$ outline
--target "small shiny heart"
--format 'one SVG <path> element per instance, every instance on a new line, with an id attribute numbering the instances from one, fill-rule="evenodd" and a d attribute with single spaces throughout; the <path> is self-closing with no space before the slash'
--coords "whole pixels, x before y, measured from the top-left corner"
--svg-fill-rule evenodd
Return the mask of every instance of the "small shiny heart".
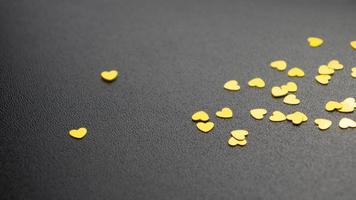
<path id="1" fill-rule="evenodd" d="M 345 113 L 349 113 L 353 112 L 355 107 L 356 107 L 356 103 L 354 98 L 350 97 L 348 98 L 347 98 L 343 101 L 339 103 L 343 106 L 339 109 L 337 110 L 340 112 Z"/>
<path id="2" fill-rule="evenodd" d="M 289 92 L 296 92 L 298 88 L 297 84 L 294 82 L 289 82 L 285 85 L 282 85 L 281 88 L 283 90 L 287 90 Z"/>
<path id="3" fill-rule="evenodd" d="M 256 78 L 255 78 L 249 81 L 248 84 L 250 87 L 254 87 L 261 88 L 265 87 L 265 83 L 264 80 L 258 77 Z"/>
<path id="4" fill-rule="evenodd" d="M 258 108 L 250 110 L 250 113 L 253 118 L 260 120 L 264 118 L 264 116 L 267 112 L 267 110 L 262 108 Z"/>
<path id="5" fill-rule="evenodd" d="M 288 94 L 284 99 L 283 102 L 286 104 L 292 105 L 296 105 L 300 103 L 300 101 L 301 100 L 297 99 L 296 95 L 292 94 Z"/>
<path id="6" fill-rule="evenodd" d="M 76 130 L 77 129 L 74 129 L 70 130 L 69 133 L 70 136 L 77 139 L 82 139 L 87 133 L 87 129 L 83 127 Z"/>
<path id="7" fill-rule="evenodd" d="M 326 65 L 321 65 L 318 70 L 319 74 L 324 75 L 330 75 L 334 74 L 335 70 L 331 68 L 330 68 Z"/>
<path id="8" fill-rule="evenodd" d="M 328 65 L 326 66 L 331 69 L 338 70 L 343 69 L 344 66 L 337 60 L 334 59 L 334 60 L 329 61 Z"/>
<path id="9" fill-rule="evenodd" d="M 354 120 L 347 118 L 342 118 L 339 122 L 339 127 L 343 129 L 350 128 L 355 128 L 356 126 L 356 122 Z"/>
<path id="10" fill-rule="evenodd" d="M 279 111 L 274 111 L 270 117 L 269 118 L 270 121 L 277 122 L 285 121 L 286 120 L 286 116 L 284 115 L 285 114 Z"/>
<path id="11" fill-rule="evenodd" d="M 315 75 L 315 80 L 321 84 L 326 85 L 328 84 L 330 79 L 331 79 L 331 76 L 329 75 L 317 75 L 316 77 Z"/>
<path id="12" fill-rule="evenodd" d="M 198 122 L 196 125 L 199 130 L 205 133 L 207 133 L 213 129 L 214 127 L 214 123 L 212 122 Z"/>
<path id="13" fill-rule="evenodd" d="M 309 37 L 307 40 L 310 47 L 314 47 L 314 48 L 316 47 L 320 47 L 323 43 L 324 42 L 323 39 L 316 37 Z"/>
<path id="14" fill-rule="evenodd" d="M 284 60 L 274 60 L 276 61 L 272 61 L 270 64 L 271 67 L 276 69 L 280 71 L 281 71 L 285 70 L 287 66 L 287 62 Z"/>
<path id="15" fill-rule="evenodd" d="M 233 117 L 233 113 L 231 109 L 226 107 L 222 109 L 221 110 L 216 112 L 216 116 L 220 118 L 225 118 L 223 119 L 231 118 Z"/>
<path id="16" fill-rule="evenodd" d="M 209 115 L 204 111 L 199 111 L 195 113 L 192 115 L 192 120 L 195 121 L 205 121 L 203 122 L 209 121 Z"/>
<path id="17" fill-rule="evenodd" d="M 228 81 L 224 84 L 224 88 L 227 90 L 232 91 L 236 91 L 240 90 L 240 88 L 239 83 L 235 80 L 230 80 Z"/>
<path id="18" fill-rule="evenodd" d="M 356 67 L 353 67 L 351 70 L 351 76 L 354 78 L 356 78 Z"/>
<path id="19" fill-rule="evenodd" d="M 286 116 L 287 120 L 292 121 L 292 122 L 294 125 L 298 125 L 302 123 L 303 122 L 308 120 L 308 117 L 303 113 L 298 111 L 296 112 L 295 112 Z"/>
<path id="20" fill-rule="evenodd" d="M 336 101 L 330 101 L 326 103 L 325 106 L 325 110 L 329 111 L 330 113 L 330 111 L 337 110 L 342 108 L 342 104 Z"/>
<path id="21" fill-rule="evenodd" d="M 245 146 L 247 144 L 247 140 L 246 139 L 244 140 L 237 140 L 236 138 L 232 137 L 230 137 L 228 141 L 228 144 L 232 147 L 234 147 L 238 145 L 241 146 Z"/>
<path id="22" fill-rule="evenodd" d="M 287 88 L 282 89 L 281 87 L 275 86 L 273 88 L 272 86 L 271 93 L 273 97 L 280 97 L 284 96 L 288 94 L 288 92 Z"/>
<path id="23" fill-rule="evenodd" d="M 246 136 L 248 135 L 248 131 L 246 130 L 235 130 L 231 131 L 231 136 L 235 138 L 236 139 L 242 141 L 240 140 L 245 140 Z"/>
<path id="24" fill-rule="evenodd" d="M 351 41 L 350 44 L 351 47 L 356 50 L 356 39 L 355 41 Z"/>
<path id="25" fill-rule="evenodd" d="M 304 77 L 305 73 L 304 72 L 301 68 L 295 67 L 293 68 L 288 71 L 288 76 L 291 77 Z"/>
<path id="26" fill-rule="evenodd" d="M 112 70 L 110 71 L 103 71 L 101 74 L 102 79 L 104 79 L 106 81 L 110 82 L 115 80 L 119 74 L 120 73 L 116 70 Z"/>
<path id="27" fill-rule="evenodd" d="M 319 118 L 318 118 L 314 120 L 314 122 L 318 127 L 321 130 L 325 130 L 329 128 L 332 124 L 332 121 L 327 119 Z"/>

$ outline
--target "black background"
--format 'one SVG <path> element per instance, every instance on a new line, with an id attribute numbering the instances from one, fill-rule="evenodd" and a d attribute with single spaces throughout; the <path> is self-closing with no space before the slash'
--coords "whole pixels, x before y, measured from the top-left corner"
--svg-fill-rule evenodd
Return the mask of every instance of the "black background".
<path id="1" fill-rule="evenodd" d="M 356 199 L 356 130 L 341 130 L 336 124 L 343 115 L 355 119 L 355 114 L 328 113 L 322 108 L 327 100 L 341 100 L 355 95 L 355 82 L 350 75 L 350 68 L 356 65 L 356 51 L 350 48 L 349 42 L 356 39 L 356 0 L 335 1 L 286 1 L 280 0 L 254 1 L 168 1 L 60 0 L 56 1 L 42 0 L 17 1 L 7 0 L 0 2 L 0 56 L 1 112 L 0 131 L 1 199 Z M 307 114 L 310 120 L 298 127 L 286 122 L 273 124 L 267 120 L 257 121 L 251 118 L 248 111 L 256 107 L 266 107 L 269 112 L 280 110 L 287 113 L 297 110 Z M 297 95 L 303 102 L 297 106 L 287 106 L 279 99 L 273 99 L 270 94 L 270 87 L 286 83 L 292 79 L 300 85 Z M 337 72 L 328 86 L 321 86 L 313 80 L 319 66 L 336 57 L 345 65 L 345 69 Z M 285 72 L 279 72 L 267 66 L 274 59 L 286 59 L 290 65 L 302 67 L 307 75 L 303 78 L 289 78 Z M 207 110 L 216 126 L 210 134 L 200 134 L 190 116 L 200 109 Z M 226 144 L 230 131 L 237 128 L 249 130 L 248 145 L 243 148 L 231 148 Z M 101 70 L 118 69 L 122 74 L 115 82 L 108 84 L 100 79 Z M 335 124 L 325 132 L 319 131 L 312 122 L 317 116 L 331 119 Z M 87 136 L 80 141 L 67 136 L 68 130 L 84 126 L 89 130 Z M 232 120 L 216 119 L 215 112 L 226 105 L 236 113 Z M 268 86 L 264 89 L 249 89 L 246 81 L 257 76 L 262 77 Z M 321 48 L 309 48 L 305 42 L 308 36 L 320 36 L 326 40 Z M 235 79 L 241 83 L 241 91 L 234 93 L 223 90 L 224 81 Z"/>

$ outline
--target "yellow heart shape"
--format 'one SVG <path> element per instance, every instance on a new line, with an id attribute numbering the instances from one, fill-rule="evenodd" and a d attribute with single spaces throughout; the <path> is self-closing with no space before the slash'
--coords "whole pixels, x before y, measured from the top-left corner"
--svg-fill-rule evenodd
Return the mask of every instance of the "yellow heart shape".
<path id="1" fill-rule="evenodd" d="M 347 98 L 343 101 L 339 103 L 343 106 L 339 109 L 337 110 L 340 112 L 345 113 L 349 113 L 353 112 L 355 107 L 356 107 L 356 103 L 354 98 L 350 97 L 348 98 Z"/>
<path id="2" fill-rule="evenodd" d="M 289 94 L 284 98 L 283 102 L 286 104 L 292 105 L 296 105 L 300 103 L 300 100 L 295 97 L 297 96 L 293 94 Z"/>
<path id="3" fill-rule="evenodd" d="M 287 90 L 289 92 L 296 92 L 298 88 L 297 84 L 294 82 L 289 82 L 285 85 L 282 85 L 281 88 L 283 90 Z"/>
<path id="4" fill-rule="evenodd" d="M 330 79 L 331 79 L 331 76 L 329 75 L 317 75 L 316 77 L 315 75 L 315 80 L 321 84 L 326 85 L 328 84 Z"/>
<path id="5" fill-rule="evenodd" d="M 224 88 L 227 90 L 232 91 L 236 91 L 240 90 L 240 87 L 237 81 L 235 80 L 231 80 L 227 81 L 224 85 Z"/>
<path id="6" fill-rule="evenodd" d="M 337 110 L 335 109 L 340 109 L 342 108 L 342 104 L 336 101 L 330 101 L 326 103 L 325 106 L 325 110 L 330 111 Z"/>
<path id="7" fill-rule="evenodd" d="M 69 133 L 70 136 L 77 139 L 81 139 L 86 135 L 87 131 L 87 129 L 83 127 L 80 128 L 76 130 L 77 129 L 74 129 L 70 130 Z"/>
<path id="8" fill-rule="evenodd" d="M 255 78 L 249 81 L 248 84 L 250 87 L 254 87 L 261 88 L 265 87 L 265 83 L 264 80 L 258 77 L 256 78 Z"/>
<path id="9" fill-rule="evenodd" d="M 351 41 L 350 44 L 352 48 L 356 50 L 356 41 Z"/>
<path id="10" fill-rule="evenodd" d="M 295 112 L 286 116 L 287 120 L 292 121 L 292 122 L 294 125 L 298 125 L 302 123 L 303 122 L 308 120 L 308 117 L 303 113 L 298 111 L 296 112 Z"/>
<path id="11" fill-rule="evenodd" d="M 291 77 L 302 77 L 306 74 L 304 72 L 301 68 L 295 67 L 293 68 L 288 71 L 288 76 Z"/>
<path id="12" fill-rule="evenodd" d="M 246 130 L 234 130 L 232 131 L 231 132 L 231 136 L 238 140 L 243 141 L 241 140 L 245 140 L 246 136 L 248 135 L 248 131 Z"/>
<path id="13" fill-rule="evenodd" d="M 356 122 L 354 120 L 347 118 L 342 118 L 339 122 L 339 127 L 343 129 L 350 128 L 348 127 L 352 128 L 355 128 L 356 126 Z"/>
<path id="14" fill-rule="evenodd" d="M 213 129 L 214 127 L 214 123 L 212 122 L 198 122 L 196 125 L 199 130 L 205 133 L 207 133 Z"/>
<path id="15" fill-rule="evenodd" d="M 318 118 L 314 120 L 314 122 L 318 127 L 321 130 L 325 130 L 329 128 L 332 124 L 332 121 L 327 119 L 319 118 Z"/>
<path id="16" fill-rule="evenodd" d="M 274 111 L 270 117 L 269 116 L 270 121 L 277 122 L 285 121 L 286 120 L 286 116 L 284 115 L 285 114 L 279 111 Z"/>
<path id="17" fill-rule="evenodd" d="M 274 60 L 276 61 L 272 61 L 270 64 L 271 67 L 276 69 L 280 71 L 281 71 L 285 70 L 287 66 L 287 62 L 284 60 Z"/>
<path id="18" fill-rule="evenodd" d="M 110 82 L 116 79 L 119 73 L 117 70 L 113 70 L 109 71 L 103 71 L 101 74 L 102 79 L 104 79 L 106 81 Z"/>
<path id="19" fill-rule="evenodd" d="M 284 88 L 284 89 L 280 87 L 276 86 L 274 86 L 273 88 L 272 86 L 271 93 L 273 97 L 280 97 L 284 96 L 288 94 L 288 92 L 287 88 Z"/>
<path id="20" fill-rule="evenodd" d="M 246 139 L 244 140 L 237 140 L 236 138 L 232 137 L 230 137 L 228 141 L 228 144 L 233 147 L 238 145 L 241 146 L 245 146 L 247 144 L 247 140 Z"/>
<path id="21" fill-rule="evenodd" d="M 353 67 L 351 70 L 351 76 L 354 78 L 356 78 L 356 67 Z"/>
<path id="22" fill-rule="evenodd" d="M 262 108 L 258 108 L 250 110 L 250 113 L 253 118 L 260 120 L 264 118 L 264 116 L 267 112 L 267 110 Z"/>
<path id="23" fill-rule="evenodd" d="M 331 68 L 330 68 L 326 65 L 321 65 L 318 70 L 319 74 L 324 75 L 330 75 L 334 74 L 335 70 Z"/>
<path id="24" fill-rule="evenodd" d="M 220 118 L 225 118 L 223 119 L 231 118 L 233 117 L 233 113 L 231 109 L 227 107 L 226 107 L 224 108 L 223 108 L 219 111 L 216 112 L 216 116 Z"/>
<path id="25" fill-rule="evenodd" d="M 203 122 L 209 121 L 209 115 L 204 111 L 199 111 L 195 113 L 192 115 L 192 120 L 195 121 L 205 121 Z"/>
<path id="26" fill-rule="evenodd" d="M 344 66 L 337 60 L 334 59 L 334 60 L 329 61 L 328 66 L 327 64 L 328 68 L 330 68 L 336 70 L 344 69 L 343 68 Z"/>
<path id="27" fill-rule="evenodd" d="M 310 47 L 318 47 L 322 45 L 324 41 L 323 40 L 323 39 L 316 37 L 309 37 L 307 40 L 309 44 Z"/>

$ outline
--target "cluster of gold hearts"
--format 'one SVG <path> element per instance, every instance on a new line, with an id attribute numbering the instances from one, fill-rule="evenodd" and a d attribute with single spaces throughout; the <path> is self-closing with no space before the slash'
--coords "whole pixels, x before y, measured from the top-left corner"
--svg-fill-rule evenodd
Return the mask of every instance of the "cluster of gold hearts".
<path id="1" fill-rule="evenodd" d="M 275 97 L 284 97 L 283 102 L 286 104 L 292 105 L 296 105 L 300 103 L 300 101 L 296 96 L 295 94 L 288 94 L 291 92 L 296 92 L 298 88 L 297 84 L 294 82 L 288 82 L 287 84 L 280 86 L 276 86 L 272 87 L 271 92 L 272 96 Z"/>
<path id="2" fill-rule="evenodd" d="M 318 75 L 315 76 L 315 80 L 319 83 L 323 85 L 327 85 L 329 82 L 332 76 L 335 72 L 336 70 L 340 70 L 343 69 L 344 66 L 337 60 L 330 60 L 327 65 L 323 65 L 319 66 L 318 71 Z"/>
<path id="3" fill-rule="evenodd" d="M 243 130 L 234 130 L 229 134 L 231 134 L 230 138 L 228 140 L 228 144 L 233 147 L 238 145 L 241 146 L 245 146 L 247 143 L 246 136 L 247 138 L 248 132 L 249 131 Z"/>
<path id="4" fill-rule="evenodd" d="M 195 122 L 197 122 L 196 125 L 198 129 L 204 133 L 208 133 L 210 131 L 214 128 L 214 123 L 210 121 L 209 120 L 209 115 L 204 111 L 198 111 L 192 115 L 192 120 Z"/>
<path id="5" fill-rule="evenodd" d="M 275 60 L 270 63 L 270 67 L 278 70 L 279 71 L 284 71 L 287 67 L 288 66 L 287 61 L 283 60 Z M 288 74 L 289 77 L 304 77 L 305 75 L 304 71 L 300 68 L 296 67 L 294 67 L 290 69 L 287 74 Z"/>
<path id="6" fill-rule="evenodd" d="M 336 110 L 339 112 L 344 113 L 351 113 L 355 110 L 356 106 L 355 98 L 351 97 L 348 97 L 341 102 L 333 101 L 328 101 L 325 105 L 325 110 L 329 111 L 330 112 Z"/>
<path id="7" fill-rule="evenodd" d="M 290 121 L 295 125 L 299 125 L 304 122 L 308 120 L 308 118 L 304 113 L 297 111 L 293 113 L 286 115 L 280 111 L 273 111 L 271 116 L 269 118 L 270 121 L 275 122 L 281 122 L 286 120 Z M 268 111 L 266 109 L 262 108 L 256 108 L 250 110 L 250 114 L 254 119 L 261 120 L 265 117 L 263 116 L 266 115 Z"/>

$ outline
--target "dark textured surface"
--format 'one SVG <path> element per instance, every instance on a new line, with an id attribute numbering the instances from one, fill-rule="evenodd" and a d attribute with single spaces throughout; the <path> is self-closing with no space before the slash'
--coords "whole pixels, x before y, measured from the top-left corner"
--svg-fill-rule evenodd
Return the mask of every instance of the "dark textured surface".
<path id="1" fill-rule="evenodd" d="M 356 52 L 351 49 L 348 43 L 356 38 L 356 1 L 255 1 L 118 1 L 108 0 L 58 1 L 40 0 L 20 1 L 6 0 L 0 2 L 0 82 L 1 86 L 0 123 L 0 199 L 300 199 L 356 199 L 356 130 L 340 130 L 335 123 L 344 115 L 337 113 L 326 113 L 322 108 L 328 99 L 340 100 L 355 95 L 355 82 L 349 75 L 351 66 L 356 65 Z M 293 66 L 305 68 L 306 78 L 296 80 L 300 87 L 297 94 L 303 104 L 294 107 L 284 105 L 280 99 L 272 99 L 269 90 L 271 86 L 285 83 L 290 79 L 283 73 L 270 69 L 267 65 L 272 59 L 284 58 Z M 277 109 L 288 113 L 297 109 L 308 114 L 310 120 L 299 127 L 286 123 L 272 123 L 267 120 L 257 121 L 249 117 L 248 108 L 265 107 L 270 111 Z M 336 73 L 328 87 L 319 86 L 313 79 L 318 66 L 336 57 L 345 64 L 345 69 Z M 208 111 L 216 125 L 212 133 L 206 135 L 199 133 L 190 118 L 193 112 L 201 109 Z M 249 129 L 248 145 L 243 148 L 231 148 L 227 146 L 228 133 L 235 128 Z M 121 72 L 121 77 L 110 85 L 99 78 L 100 71 L 117 67 Z M 321 133 L 313 124 L 313 119 L 320 116 L 333 120 L 334 124 L 330 130 Z M 230 106 L 238 116 L 230 120 L 215 119 L 214 112 L 224 106 Z M 254 76 L 264 77 L 268 87 L 262 90 L 246 88 L 247 81 Z M 68 130 L 82 126 L 88 127 L 88 134 L 81 142 L 67 136 Z M 305 38 L 312 35 L 322 36 L 327 41 L 321 48 L 313 49 L 306 45 Z M 224 81 L 237 78 L 242 86 L 240 93 L 230 93 L 223 90 Z M 356 119 L 356 114 L 347 114 L 352 118 Z"/>

